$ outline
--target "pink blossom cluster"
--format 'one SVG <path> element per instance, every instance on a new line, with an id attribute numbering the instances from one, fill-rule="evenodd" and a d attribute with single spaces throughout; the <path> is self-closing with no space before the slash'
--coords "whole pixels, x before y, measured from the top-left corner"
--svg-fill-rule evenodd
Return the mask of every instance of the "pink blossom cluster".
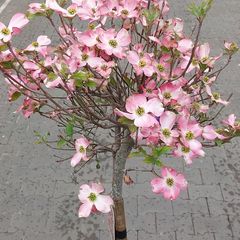
<path id="1" fill-rule="evenodd" d="M 237 49 L 235 43 L 225 42 L 224 47 L 224 53 L 216 56 L 211 56 L 209 44 L 190 39 L 183 31 L 183 20 L 176 18 L 167 19 L 170 4 L 165 0 L 115 0 L 111 1 L 103 0 L 73 0 L 68 4 L 61 4 L 55 0 L 46 0 L 46 3 L 30 3 L 27 15 L 19 13 L 13 16 L 8 26 L 0 22 L 0 70 L 5 74 L 6 80 L 9 85 L 9 100 L 13 101 L 24 95 L 23 104 L 17 109 L 27 117 L 36 112 L 40 112 L 43 106 L 51 108 L 51 104 L 55 104 L 57 110 L 44 113 L 50 118 L 56 118 L 61 111 L 65 114 L 74 112 L 74 108 L 61 109 L 57 101 L 61 97 L 51 98 L 48 93 L 55 90 L 62 90 L 66 95 L 65 100 L 70 102 L 82 95 L 93 95 L 100 98 L 111 93 L 113 97 L 111 108 L 114 119 L 110 119 L 111 123 L 129 128 L 136 147 L 149 147 L 153 149 L 159 146 L 170 146 L 172 156 L 185 159 L 186 164 L 191 164 L 194 159 L 205 155 L 203 147 L 215 142 L 228 140 L 240 129 L 235 116 L 231 115 L 224 123 L 227 127 L 219 129 L 213 126 L 208 115 L 211 110 L 228 104 L 228 100 L 224 100 L 219 93 L 215 91 L 214 84 L 218 78 L 220 71 L 214 71 L 214 65 L 221 57 L 227 55 L 230 59 Z M 41 35 L 23 49 L 15 48 L 12 44 L 12 36 L 19 34 L 32 16 L 45 16 L 53 26 L 60 38 L 60 42 L 55 46 L 48 36 Z M 186 188 L 187 182 L 182 174 L 170 167 L 163 164 L 160 175 L 151 181 L 153 192 L 162 194 L 164 198 L 174 200 L 179 196 L 180 190 Z M 82 203 L 79 213 L 79 217 L 86 217 L 96 210 L 106 213 L 111 209 L 112 201 L 110 197 L 101 195 L 104 189 L 101 185 L 94 183 L 91 186 L 82 184 L 79 198 Z M 75 142 L 76 153 L 71 159 L 71 166 L 75 167 L 83 161 L 88 161 L 92 142 L 85 137 L 80 137 Z M 73 19 L 87 22 L 87 28 L 80 30 L 73 25 Z M 53 23 L 52 16 L 54 12 L 61 20 L 62 26 L 56 27 Z M 109 90 L 113 84 L 119 86 L 115 92 Z M 46 98 L 36 97 L 37 92 L 45 94 Z M 100 124 L 92 117 L 91 122 Z M 110 120 L 106 118 L 99 118 L 103 121 Z M 147 33 L 143 34 L 142 30 L 147 29 Z M 119 91 L 125 92 L 118 97 Z M 78 104 L 83 104 L 79 99 Z M 120 25 L 115 22 L 121 21 Z"/>

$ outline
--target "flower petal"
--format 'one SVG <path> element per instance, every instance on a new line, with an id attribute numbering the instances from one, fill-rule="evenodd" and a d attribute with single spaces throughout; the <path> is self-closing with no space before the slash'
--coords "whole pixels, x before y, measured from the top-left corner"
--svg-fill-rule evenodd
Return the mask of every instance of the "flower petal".
<path id="1" fill-rule="evenodd" d="M 99 195 L 97 198 L 97 199 L 94 204 L 95 204 L 96 207 L 98 211 L 102 212 L 103 213 L 109 213 L 111 210 L 111 206 L 113 205 L 113 201 L 111 197 L 109 196 L 103 195 Z"/>
<path id="2" fill-rule="evenodd" d="M 93 205 L 91 202 L 86 202 L 84 203 L 80 206 L 78 214 L 79 218 L 84 217 L 88 217 L 90 215 Z"/>
<path id="3" fill-rule="evenodd" d="M 163 190 L 165 186 L 164 181 L 163 183 L 163 179 L 158 177 L 159 178 L 156 178 L 152 179 L 151 183 L 152 189 L 153 192 L 157 194 L 160 194 Z"/>

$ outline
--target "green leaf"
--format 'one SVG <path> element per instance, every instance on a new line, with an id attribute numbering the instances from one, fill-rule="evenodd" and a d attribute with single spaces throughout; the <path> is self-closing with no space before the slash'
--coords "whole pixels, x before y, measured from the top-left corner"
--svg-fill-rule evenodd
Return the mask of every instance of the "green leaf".
<path id="1" fill-rule="evenodd" d="M 116 86 L 117 82 L 116 81 L 113 77 L 110 77 L 110 81 L 109 82 L 111 85 Z"/>
<path id="2" fill-rule="evenodd" d="M 131 80 L 133 79 L 131 79 L 126 76 L 123 77 L 123 78 L 125 82 L 126 82 L 129 87 L 131 87 L 132 86 L 134 82 Z"/>
<path id="3" fill-rule="evenodd" d="M 137 150 L 139 151 L 131 152 L 128 157 L 130 158 L 133 157 L 139 157 L 148 156 L 146 151 L 141 147 Z"/>
<path id="4" fill-rule="evenodd" d="M 88 74 L 87 72 L 79 71 L 81 72 L 74 73 L 72 76 L 72 77 L 75 81 L 75 85 L 78 87 L 82 87 L 84 84 L 86 80 L 87 82 L 88 78 Z M 91 83 L 90 84 L 91 86 Z"/>
<path id="5" fill-rule="evenodd" d="M 64 139 L 62 137 L 57 143 L 57 147 L 60 149 L 68 142 Z"/>
<path id="6" fill-rule="evenodd" d="M 21 96 L 21 92 L 14 92 L 11 97 L 11 101 L 15 101 Z"/>
<path id="7" fill-rule="evenodd" d="M 34 131 L 35 136 L 39 138 L 37 139 L 39 140 L 35 141 L 35 144 L 38 144 L 47 143 L 47 140 L 50 135 L 50 132 L 48 132 L 44 135 L 41 135 L 38 131 Z"/>
<path id="8" fill-rule="evenodd" d="M 90 88 L 95 88 L 97 86 L 96 82 L 92 81 L 89 81 L 85 83 L 86 86 Z"/>
<path id="9" fill-rule="evenodd" d="M 199 65 L 202 72 L 203 72 L 208 68 L 207 64 L 201 63 L 200 61 Z"/>
<path id="10" fill-rule="evenodd" d="M 198 5 L 194 4 L 196 3 L 191 3 L 188 7 L 188 11 L 193 15 L 199 19 L 203 19 L 206 15 L 207 13 L 210 9 L 212 5 L 214 0 L 204 0 Z"/>
<path id="11" fill-rule="evenodd" d="M 164 46 L 161 46 L 161 51 L 164 53 L 169 53 L 171 50 L 168 48 Z"/>
<path id="12" fill-rule="evenodd" d="M 156 7 L 153 6 L 149 9 L 145 9 L 143 10 L 143 14 L 146 18 L 147 22 L 151 24 L 152 23 L 159 17 L 160 13 L 159 9 Z"/>
<path id="13" fill-rule="evenodd" d="M 125 125 L 132 125 L 133 124 L 133 120 L 131 120 L 125 117 L 119 117 L 118 122 Z"/>
<path id="14" fill-rule="evenodd" d="M 127 156 L 130 158 L 135 157 L 139 157 L 143 156 L 141 152 L 132 152 Z"/>
<path id="15" fill-rule="evenodd" d="M 157 147 L 153 149 L 153 156 L 158 158 L 159 157 L 164 154 L 165 154 L 171 150 L 171 147 L 167 146 L 163 146 L 161 147 Z"/>
<path id="16" fill-rule="evenodd" d="M 4 61 L 6 62 L 1 62 L 0 64 L 4 67 L 2 68 L 8 69 L 12 69 L 14 65 L 13 66 L 13 62 L 9 61 Z"/>
<path id="17" fill-rule="evenodd" d="M 66 129 L 66 134 L 68 137 L 72 137 L 73 135 L 73 130 L 74 126 L 72 122 L 69 122 L 67 125 L 65 131 Z"/>
<path id="18" fill-rule="evenodd" d="M 215 142 L 215 144 L 219 147 L 223 145 L 224 141 L 223 141 L 220 139 L 216 139 Z"/>
<path id="19" fill-rule="evenodd" d="M 56 79 L 57 77 L 57 76 L 54 72 L 50 72 L 47 76 L 48 80 L 52 81 Z"/>
<path id="20" fill-rule="evenodd" d="M 7 45 L 3 44 L 5 45 L 0 45 L 0 52 L 4 51 L 8 49 Z"/>
<path id="21" fill-rule="evenodd" d="M 88 77 L 88 73 L 81 71 L 80 72 L 74 73 L 72 76 L 73 79 L 81 81 L 86 81 Z"/>
<path id="22" fill-rule="evenodd" d="M 133 133 L 137 131 L 137 127 L 136 126 L 132 124 L 133 125 L 128 126 L 129 129 L 131 133 Z"/>
<path id="23" fill-rule="evenodd" d="M 66 77 L 68 74 L 68 66 L 65 64 L 61 64 L 61 68 L 60 73 L 64 76 Z"/>
<path id="24" fill-rule="evenodd" d="M 34 132 L 35 136 L 40 137 L 41 137 L 41 135 L 38 131 L 34 130 Z"/>
<path id="25" fill-rule="evenodd" d="M 147 155 L 149 156 L 145 157 L 144 162 L 148 164 L 155 164 L 156 160 L 153 156 Z"/>
<path id="26" fill-rule="evenodd" d="M 161 167 L 163 166 L 162 162 L 160 160 L 156 160 L 155 163 L 156 166 Z"/>

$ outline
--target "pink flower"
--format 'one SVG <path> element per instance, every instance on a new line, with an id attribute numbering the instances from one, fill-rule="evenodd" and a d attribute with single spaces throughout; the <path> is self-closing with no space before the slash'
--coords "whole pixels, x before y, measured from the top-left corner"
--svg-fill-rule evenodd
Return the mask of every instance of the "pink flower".
<path id="1" fill-rule="evenodd" d="M 221 104 L 225 105 L 229 104 L 229 102 L 222 99 L 221 98 L 220 94 L 216 92 L 214 92 L 212 93 L 210 86 L 207 85 L 206 87 L 206 91 L 207 93 L 211 98 L 211 100 L 217 103 L 221 103 Z"/>
<path id="2" fill-rule="evenodd" d="M 230 114 L 232 115 L 229 115 L 227 119 L 222 121 L 224 124 L 229 126 L 233 128 L 235 128 L 236 122 L 236 116 L 234 114 Z"/>
<path id="3" fill-rule="evenodd" d="M 101 60 L 103 61 L 100 61 L 96 69 L 98 73 L 104 77 L 105 78 L 109 78 L 112 71 L 112 68 L 116 65 L 115 62 L 111 61 L 107 62 L 102 59 Z"/>
<path id="4" fill-rule="evenodd" d="M 171 56 L 168 54 L 166 54 L 162 56 L 159 61 L 157 61 L 153 63 L 155 70 L 155 71 L 157 74 L 159 79 L 163 78 L 164 79 L 168 79 L 169 75 L 170 66 L 170 62 Z"/>
<path id="5" fill-rule="evenodd" d="M 177 173 L 174 169 L 165 167 L 163 167 L 161 171 L 161 173 L 162 177 L 154 178 L 151 182 L 152 187 L 152 191 L 157 194 L 162 194 L 165 199 L 175 200 L 179 196 L 180 192 L 181 189 L 185 189 L 187 186 L 187 182 L 185 178 L 182 174 Z"/>
<path id="6" fill-rule="evenodd" d="M 117 7 L 117 9 L 118 15 L 119 15 L 123 18 L 133 18 L 138 16 L 138 11 L 136 10 L 138 3 L 138 1 L 137 0 L 133 0 L 129 1 L 130 0 L 126 0 L 122 1 L 122 4 Z"/>
<path id="7" fill-rule="evenodd" d="M 237 52 L 239 49 L 238 45 L 236 43 L 232 42 L 225 42 L 224 44 L 225 48 L 227 51 L 227 52 L 231 54 L 232 53 Z"/>
<path id="8" fill-rule="evenodd" d="M 177 46 L 178 51 L 182 52 L 180 53 L 185 53 L 189 51 L 193 48 L 193 42 L 189 39 L 183 39 L 179 41 L 178 44 L 178 48 Z"/>
<path id="9" fill-rule="evenodd" d="M 179 136 L 178 131 L 173 129 L 174 126 L 176 121 L 176 114 L 172 112 L 168 111 L 166 111 L 161 115 L 160 120 L 160 139 L 167 145 L 172 145 L 175 139 L 175 138 Z"/>
<path id="10" fill-rule="evenodd" d="M 78 8 L 77 4 L 73 4 L 71 5 L 66 9 L 62 8 L 57 2 L 56 0 L 46 0 L 46 7 L 47 7 L 53 10 L 59 14 L 63 15 L 65 17 L 73 18 L 78 12 Z"/>
<path id="11" fill-rule="evenodd" d="M 154 80 L 150 80 L 150 79 L 146 81 L 146 86 L 144 87 L 142 87 L 143 93 L 144 93 L 146 97 L 151 98 L 158 97 L 158 90 L 156 88 L 156 82 Z"/>
<path id="12" fill-rule="evenodd" d="M 84 137 L 82 137 L 78 139 L 75 142 L 75 146 L 76 152 L 74 156 L 72 157 L 71 162 L 71 166 L 74 167 L 83 159 L 85 161 L 86 161 L 90 158 L 87 157 L 87 148 L 90 144 L 90 142 Z"/>
<path id="13" fill-rule="evenodd" d="M 225 137 L 221 135 L 216 132 L 213 126 L 209 125 L 208 125 L 204 127 L 203 130 L 202 134 L 203 138 L 207 139 L 208 140 L 213 140 L 217 138 L 222 139 L 226 138 Z"/>
<path id="14" fill-rule="evenodd" d="M 157 123 L 158 126 L 158 120 L 157 122 L 156 117 L 158 117 L 163 113 L 164 109 L 163 109 L 161 101 L 157 98 L 153 98 L 149 100 L 147 100 L 146 96 L 143 94 L 136 94 L 129 97 L 126 102 L 126 109 L 128 113 L 121 111 L 117 109 L 116 108 L 115 113 L 120 116 L 123 116 L 134 121 L 135 126 L 140 127 L 150 127 Z"/>
<path id="15" fill-rule="evenodd" d="M 43 3 L 32 3 L 30 4 L 29 5 L 29 10 L 28 8 L 29 13 L 33 14 L 40 13 L 44 13 L 47 9 L 45 4 Z"/>
<path id="16" fill-rule="evenodd" d="M 193 159 L 194 159 L 200 156 L 204 156 L 205 154 L 203 150 L 202 149 L 202 145 L 201 143 L 197 141 L 192 141 L 194 142 L 185 142 L 184 145 L 183 145 L 179 143 L 177 145 L 177 149 L 174 150 L 173 155 L 176 157 L 183 157 L 187 165 L 188 164 L 192 164 Z"/>
<path id="17" fill-rule="evenodd" d="M 96 57 L 95 51 L 87 47 L 82 50 L 80 49 L 78 45 L 72 45 L 69 50 L 70 50 L 68 54 L 69 55 L 72 57 L 69 60 L 68 58 L 68 62 L 71 67 L 70 71 L 73 73 L 74 72 L 79 68 L 86 66 L 87 64 L 91 67 L 95 68 L 100 65 L 102 61 L 105 61 L 102 58 Z"/>
<path id="18" fill-rule="evenodd" d="M 209 67 L 213 67 L 213 65 L 217 59 L 219 59 L 220 56 L 216 57 L 211 57 L 209 56 L 210 52 L 210 47 L 208 43 L 204 43 L 206 44 L 201 45 L 196 48 L 196 52 L 195 52 L 197 60 L 201 62 L 203 64 L 205 64 L 209 66 Z"/>
<path id="19" fill-rule="evenodd" d="M 184 146 L 178 145 L 178 151 L 174 152 L 176 156 L 184 156 L 185 159 L 187 163 L 191 163 L 192 161 L 191 160 L 196 156 L 204 156 L 205 154 L 203 150 L 202 149 L 202 145 L 196 138 L 201 136 L 202 134 L 202 129 L 196 121 L 194 120 L 189 119 L 189 117 L 185 115 L 182 115 L 178 120 L 178 127 L 180 131 L 181 135 L 181 141 L 183 145 Z"/>
<path id="20" fill-rule="evenodd" d="M 94 30 L 89 30 L 82 33 L 81 33 L 77 36 L 80 43 L 81 44 L 86 45 L 88 47 L 92 47 L 98 44 L 99 42 L 99 38 L 103 31 L 103 29 L 99 28 L 98 28 Z"/>
<path id="21" fill-rule="evenodd" d="M 80 186 L 80 190 L 78 196 L 81 203 L 82 203 L 80 207 L 79 212 L 78 214 L 79 218 L 84 217 L 88 217 L 91 213 L 92 212 L 98 211 L 104 213 L 109 213 L 111 210 L 111 206 L 113 206 L 113 201 L 111 197 L 107 195 L 103 195 L 100 193 L 104 192 L 104 187 L 99 183 L 91 183 L 91 186 L 86 184 Z"/>
<path id="22" fill-rule="evenodd" d="M 194 119 L 192 120 L 188 117 L 190 116 L 183 115 L 179 117 L 178 122 L 178 126 L 182 136 L 182 140 L 185 141 L 189 142 L 194 140 L 202 134 L 202 129 L 199 125 Z"/>
<path id="23" fill-rule="evenodd" d="M 47 52 L 46 47 L 47 46 L 50 44 L 51 44 L 51 40 L 46 36 L 42 36 L 42 35 L 38 37 L 36 42 L 34 42 L 28 46 L 25 50 L 30 51 L 36 51 L 40 53 L 44 56 L 45 56 Z"/>
<path id="24" fill-rule="evenodd" d="M 235 43 L 229 42 L 224 42 L 224 47 L 228 50 L 230 50 L 232 45 Z"/>
<path id="25" fill-rule="evenodd" d="M 103 5 L 99 8 L 99 11 L 101 16 L 105 16 L 106 18 L 106 16 L 114 18 L 118 17 L 117 16 L 117 9 L 119 6 L 119 1 L 117 0 L 113 0 L 109 1 L 105 1 Z"/>
<path id="26" fill-rule="evenodd" d="M 219 56 L 215 57 L 211 57 L 209 56 L 210 52 L 210 48 L 208 43 L 206 43 L 197 47 L 195 52 L 195 56 L 192 61 L 187 71 L 187 73 L 191 71 L 196 68 L 199 69 L 201 64 L 207 65 L 208 67 L 212 68 L 216 60 L 217 60 L 221 57 Z M 181 67 L 182 69 L 186 69 L 187 66 L 190 60 L 190 56 L 188 55 L 187 55 L 182 58 Z"/>
<path id="27" fill-rule="evenodd" d="M 175 34 L 179 36 L 179 37 L 183 37 L 183 20 L 179 18 L 175 18 L 173 19 L 169 19 L 168 22 L 168 28 L 166 30 L 166 35 L 170 36 L 171 35 L 175 35 Z"/>
<path id="28" fill-rule="evenodd" d="M 27 96 L 24 100 L 22 105 L 18 108 L 16 112 L 22 111 L 23 114 L 25 118 L 29 118 L 33 113 L 37 111 L 37 110 L 40 106 L 40 103 L 28 97 Z"/>
<path id="29" fill-rule="evenodd" d="M 154 68 L 152 65 L 152 60 L 150 55 L 146 53 L 141 56 L 140 56 L 134 51 L 129 51 L 128 54 L 127 58 L 129 62 L 130 63 L 132 64 L 135 71 L 137 75 L 141 75 L 143 72 L 146 76 L 150 77 L 152 76 L 154 72 Z"/>
<path id="30" fill-rule="evenodd" d="M 51 79 L 51 80 L 47 78 L 44 80 L 44 83 L 47 88 L 55 88 L 61 86 L 59 85 L 64 86 L 64 84 L 61 78 L 59 77 L 55 78 L 57 79 Z"/>
<path id="31" fill-rule="evenodd" d="M 112 55 L 112 54 L 119 58 L 123 58 L 126 56 L 125 51 L 128 45 L 130 44 L 131 40 L 130 36 L 128 32 L 128 31 L 123 28 L 117 33 L 116 33 L 114 29 L 107 30 L 107 31 L 102 33 L 99 37 L 101 43 L 98 44 L 100 49 L 104 50 L 108 55 Z"/>
<path id="32" fill-rule="evenodd" d="M 98 20 L 101 16 L 100 10 L 103 5 L 104 5 L 102 0 L 83 0 L 81 4 L 80 5 L 78 12 L 78 16 L 79 16 L 81 20 Z"/>
<path id="33" fill-rule="evenodd" d="M 165 15 L 169 12 L 170 8 L 168 2 L 165 0 L 160 0 L 162 1 L 157 1 L 158 5 L 159 8 L 162 15 Z"/>
<path id="34" fill-rule="evenodd" d="M 173 83 L 164 83 L 166 84 L 162 84 L 159 89 L 159 97 L 162 102 L 167 105 L 168 103 L 169 105 L 172 101 L 174 103 L 178 101 L 179 98 L 181 93 L 181 88 L 176 85 L 171 84 Z"/>
<path id="35" fill-rule="evenodd" d="M 7 42 L 11 40 L 12 36 L 15 35 L 19 34 L 21 30 L 29 21 L 25 15 L 21 13 L 16 13 L 11 19 L 7 28 L 3 23 L 0 22 L 0 40 L 4 41 L 2 42 Z"/>
<path id="36" fill-rule="evenodd" d="M 146 139 L 146 143 L 150 145 L 152 144 L 155 145 L 159 143 L 159 126 L 155 125 L 152 127 L 140 128 L 140 131 L 138 133 L 138 142 L 139 144 L 139 140 Z M 136 139 L 136 134 L 135 137 L 134 139 Z"/>
<path id="37" fill-rule="evenodd" d="M 206 44 L 200 45 L 200 46 L 196 48 L 196 57 L 202 62 L 206 61 L 209 57 L 210 52 L 210 48 L 208 43 L 204 43 Z"/>

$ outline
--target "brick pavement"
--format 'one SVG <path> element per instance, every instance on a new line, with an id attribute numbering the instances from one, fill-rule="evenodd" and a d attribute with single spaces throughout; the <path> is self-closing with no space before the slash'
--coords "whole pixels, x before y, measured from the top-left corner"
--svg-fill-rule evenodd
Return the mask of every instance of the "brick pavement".
<path id="1" fill-rule="evenodd" d="M 101 216 L 94 216 L 85 220 L 77 218 L 78 199 L 77 199 L 78 185 L 74 184 L 72 177 L 72 170 L 69 163 L 57 164 L 54 159 L 52 150 L 40 145 L 34 145 L 33 129 L 42 132 L 55 129 L 54 124 L 35 117 L 29 120 L 25 120 L 20 116 L 13 113 L 17 106 L 10 106 L 6 100 L 5 86 L 1 85 L 0 116 L 0 240 L 80 240 L 109 240 L 106 219 Z M 196 161 L 190 168 L 185 166 L 180 160 L 174 163 L 180 170 L 184 171 L 190 184 L 188 191 L 182 193 L 177 201 L 169 202 L 151 193 L 149 185 L 149 177 L 143 174 L 132 175 L 136 182 L 135 186 L 125 187 L 124 192 L 126 203 L 127 220 L 129 231 L 129 240 L 218 240 L 240 240 L 240 234 L 240 157 L 239 139 L 219 149 L 209 150 L 206 158 Z M 240 34 L 240 0 L 216 0 L 210 15 L 207 19 L 201 39 L 208 42 L 212 45 L 215 53 L 221 49 L 223 40 L 237 40 L 239 44 Z M 231 92 L 235 93 L 228 111 L 239 113 L 240 87 L 239 80 L 240 68 L 236 65 L 240 62 L 239 55 L 233 61 L 228 71 L 224 73 L 217 88 L 227 96 Z M 109 186 L 111 177 L 107 172 L 109 164 L 106 160 L 101 171 L 96 171 L 93 163 L 82 176 L 82 182 L 100 177 L 105 181 L 105 185 Z M 185 19 L 187 26 L 193 27 L 192 19 L 187 13 L 185 7 L 189 0 L 170 0 L 174 15 Z M 28 3 L 33 1 L 22 0 L 20 5 L 17 1 L 13 1 L 0 17 L 0 19 L 8 19 L 18 9 L 23 11 Z M 52 32 L 39 24 L 35 23 L 27 28 L 24 39 L 18 43 L 23 44 L 27 41 L 32 41 L 34 37 L 33 33 L 37 26 L 40 32 L 51 36 Z M 128 166 L 142 164 L 140 159 L 133 159 L 128 162 Z"/>

